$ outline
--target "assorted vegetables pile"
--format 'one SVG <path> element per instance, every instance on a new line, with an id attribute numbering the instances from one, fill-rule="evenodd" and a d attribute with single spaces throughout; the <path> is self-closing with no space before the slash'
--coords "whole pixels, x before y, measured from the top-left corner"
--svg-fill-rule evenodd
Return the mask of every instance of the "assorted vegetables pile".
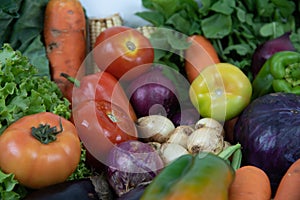
<path id="1" fill-rule="evenodd" d="M 134 27 L 114 26 L 101 31 L 89 52 L 88 23 L 84 8 L 78 0 L 58 0 L 36 1 L 22 0 L 18 1 L 3 1 L 0 5 L 0 23 L 6 28 L 0 31 L 0 199 L 10 200 L 27 199 L 120 199 L 132 200 L 145 199 L 216 199 L 242 200 L 252 199 L 263 200 L 280 199 L 299 200 L 300 124 L 300 3 L 295 0 L 232 1 L 202 0 L 142 0 L 143 7 L 149 9 L 135 14 L 148 21 L 152 31 L 146 35 Z M 28 26 L 27 20 L 32 21 L 35 28 Z"/>

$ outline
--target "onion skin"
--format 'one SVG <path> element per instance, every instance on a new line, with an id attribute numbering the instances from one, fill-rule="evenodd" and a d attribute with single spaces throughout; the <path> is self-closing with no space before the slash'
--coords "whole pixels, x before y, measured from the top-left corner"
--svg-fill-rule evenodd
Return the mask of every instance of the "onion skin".
<path id="1" fill-rule="evenodd" d="M 177 97 L 177 92 L 172 82 L 166 77 L 162 74 L 162 70 L 160 67 L 156 67 L 134 80 L 128 86 L 126 91 L 131 103 L 132 107 L 133 107 L 138 118 L 149 115 L 160 114 L 166 116 L 170 118 L 179 107 L 179 101 Z"/>
<path id="2" fill-rule="evenodd" d="M 182 125 L 194 125 L 200 118 L 200 114 L 198 112 L 195 108 L 189 108 L 176 112 L 171 118 L 171 120 L 176 127 Z"/>
<path id="3" fill-rule="evenodd" d="M 253 55 L 252 59 L 251 70 L 255 78 L 261 68 L 268 58 L 269 58 L 275 53 L 281 51 L 289 50 L 290 51 L 294 51 L 296 50 L 291 41 L 289 37 L 291 33 L 292 32 L 286 32 L 286 33 L 279 37 L 265 42 L 257 47 Z"/>
<path id="4" fill-rule="evenodd" d="M 146 184 L 150 182 L 160 171 L 164 167 L 164 163 L 158 152 L 149 144 L 133 140 L 123 142 L 117 145 L 116 148 L 113 148 L 108 157 L 108 166 L 107 175 L 108 181 L 114 190 L 118 197 L 120 197 L 140 185 Z"/>

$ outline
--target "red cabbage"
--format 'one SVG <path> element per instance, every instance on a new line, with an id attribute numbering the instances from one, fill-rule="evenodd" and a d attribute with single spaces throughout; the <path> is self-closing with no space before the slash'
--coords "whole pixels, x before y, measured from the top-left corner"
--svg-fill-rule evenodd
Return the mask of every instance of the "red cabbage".
<path id="1" fill-rule="evenodd" d="M 264 170 L 270 178 L 273 194 L 275 193 L 281 179 L 291 164 L 300 158 L 300 96 L 289 93 L 272 93 L 255 99 L 241 114 L 234 128 L 234 140 L 242 145 L 243 161 L 242 160 L 243 165 L 254 165 Z"/>

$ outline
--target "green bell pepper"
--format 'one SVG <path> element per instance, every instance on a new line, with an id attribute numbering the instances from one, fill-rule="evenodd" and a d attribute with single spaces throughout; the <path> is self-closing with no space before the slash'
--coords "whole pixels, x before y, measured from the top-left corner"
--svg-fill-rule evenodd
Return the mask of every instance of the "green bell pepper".
<path id="1" fill-rule="evenodd" d="M 169 200 L 175 199 L 178 200 L 196 200 L 213 199 L 224 200 L 228 199 L 228 189 L 234 178 L 235 171 L 229 164 L 228 162 L 216 154 L 202 152 L 196 155 L 183 155 L 174 161 L 161 171 L 159 175 L 154 179 L 146 189 L 141 198 L 141 200 L 154 200 L 152 199 Z"/>
<path id="2" fill-rule="evenodd" d="M 267 60 L 252 83 L 253 92 L 252 99 L 256 98 L 263 95 L 274 92 L 281 92 L 292 93 L 300 95 L 300 53 L 291 51 L 282 51 L 274 54 Z"/>

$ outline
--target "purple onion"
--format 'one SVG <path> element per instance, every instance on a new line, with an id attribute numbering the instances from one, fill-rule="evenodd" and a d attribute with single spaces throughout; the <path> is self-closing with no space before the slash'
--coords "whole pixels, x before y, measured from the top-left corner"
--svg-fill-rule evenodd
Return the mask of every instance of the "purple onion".
<path id="1" fill-rule="evenodd" d="M 186 125 L 195 125 L 196 122 L 200 119 L 200 115 L 198 111 L 194 108 L 188 108 L 181 111 L 179 111 L 176 113 L 171 117 L 171 121 L 173 122 L 175 126 Z"/>
<path id="2" fill-rule="evenodd" d="M 257 75 L 261 68 L 268 58 L 270 58 L 274 53 L 287 50 L 291 51 L 295 51 L 296 50 L 293 45 L 290 39 L 290 36 L 291 32 L 287 32 L 281 36 L 271 40 L 265 42 L 257 47 L 253 55 L 252 60 L 251 70 L 253 74 L 254 78 Z"/>
<path id="3" fill-rule="evenodd" d="M 126 91 L 129 98 L 132 106 L 136 113 L 137 117 L 141 117 L 150 115 L 159 114 L 170 118 L 179 107 L 179 101 L 177 97 L 177 93 L 174 85 L 171 80 L 164 76 L 162 72 L 162 68 L 158 67 L 154 67 L 151 71 L 144 74 L 139 77 L 130 83 Z"/>
<path id="4" fill-rule="evenodd" d="M 116 193 L 119 197 L 130 191 L 140 185 L 144 184 L 148 184 L 160 171 L 164 166 L 163 160 L 150 144 L 145 143 L 138 141 L 131 140 L 119 144 L 109 153 L 108 158 L 108 172 L 107 170 L 108 181 Z"/>

